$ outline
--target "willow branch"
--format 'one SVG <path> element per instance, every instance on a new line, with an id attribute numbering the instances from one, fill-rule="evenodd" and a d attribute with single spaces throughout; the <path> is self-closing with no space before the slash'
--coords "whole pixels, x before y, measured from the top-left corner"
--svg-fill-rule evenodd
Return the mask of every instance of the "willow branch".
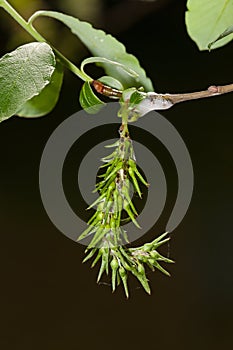
<path id="1" fill-rule="evenodd" d="M 169 100 L 173 104 L 174 104 L 187 101 L 192 100 L 210 97 L 221 95 L 226 93 L 233 92 L 233 84 L 228 84 L 230 85 L 218 86 L 211 86 L 206 90 L 197 92 L 180 94 L 166 94 L 161 96 L 165 98 Z"/>
<path id="2" fill-rule="evenodd" d="M 221 86 L 217 86 L 211 85 L 207 90 L 189 93 L 171 94 L 160 94 L 151 92 L 147 94 L 150 96 L 151 100 L 155 99 L 170 102 L 170 103 L 166 108 L 166 102 L 163 109 L 169 108 L 173 105 L 177 103 L 198 99 L 217 96 L 231 92 L 233 92 L 233 84 L 228 85 Z M 107 96 L 111 98 L 120 98 L 122 95 L 122 91 L 117 90 L 105 85 L 98 81 L 93 80 L 92 84 L 93 88 L 99 93 L 103 95 Z"/>

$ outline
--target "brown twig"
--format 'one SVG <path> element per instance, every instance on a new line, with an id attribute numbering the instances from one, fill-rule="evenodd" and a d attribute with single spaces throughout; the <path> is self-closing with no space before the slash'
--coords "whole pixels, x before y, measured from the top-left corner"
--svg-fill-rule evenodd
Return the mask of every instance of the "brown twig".
<path id="1" fill-rule="evenodd" d="M 159 94 L 155 93 L 155 98 L 160 98 L 171 102 L 172 106 L 173 105 L 177 103 L 183 102 L 191 100 L 204 98 L 216 96 L 231 92 L 233 92 L 233 84 L 228 84 L 230 85 L 218 86 L 210 86 L 207 90 L 196 92 L 189 93 L 171 94 Z M 93 88 L 99 93 L 109 97 L 112 98 L 120 98 L 122 94 L 122 91 L 117 90 L 105 85 L 98 81 L 94 80 L 92 83 Z M 150 96 L 153 100 L 153 93 L 151 93 Z"/>
<path id="2" fill-rule="evenodd" d="M 218 86 L 211 86 L 206 90 L 197 92 L 180 94 L 166 94 L 161 96 L 163 96 L 167 99 L 168 99 L 174 104 L 181 102 L 197 99 L 215 96 L 221 95 L 226 93 L 233 92 L 233 84 L 228 84 L 230 85 Z"/>

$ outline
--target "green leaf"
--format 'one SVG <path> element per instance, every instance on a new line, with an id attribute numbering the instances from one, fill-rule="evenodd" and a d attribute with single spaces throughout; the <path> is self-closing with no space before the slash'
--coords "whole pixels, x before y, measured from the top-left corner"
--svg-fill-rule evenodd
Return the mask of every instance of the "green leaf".
<path id="1" fill-rule="evenodd" d="M 124 65 L 136 72 L 139 76 L 137 78 L 129 77 L 122 68 L 108 63 L 101 63 L 101 65 L 105 70 L 106 74 L 111 76 L 120 81 L 125 88 L 134 86 L 137 87 L 143 86 L 146 91 L 153 91 L 153 87 L 150 79 L 146 77 L 145 71 L 141 67 L 136 57 L 126 52 L 125 46 L 110 35 L 107 35 L 104 31 L 95 29 L 89 23 L 81 21 L 76 18 L 60 13 L 52 11 L 38 11 L 33 15 L 29 21 L 32 22 L 36 18 L 40 16 L 45 16 L 54 18 L 62 22 L 71 29 L 71 30 L 81 40 L 94 56 L 98 56 L 106 58 L 110 60 L 115 61 Z"/>
<path id="2" fill-rule="evenodd" d="M 40 117 L 45 115 L 52 111 L 58 101 L 63 80 L 63 66 L 57 61 L 56 67 L 52 76 L 49 84 L 43 89 L 39 95 L 35 96 L 30 100 L 29 100 L 21 107 L 17 113 L 18 116 L 23 117 Z"/>
<path id="3" fill-rule="evenodd" d="M 47 43 L 30 43 L 19 47 L 15 50 L 3 56 L 0 60 L 0 122 L 7 119 L 15 114 L 25 103 L 33 97 L 40 94 L 41 91 L 49 84 L 56 65 L 55 57 L 51 48 Z"/>
<path id="4" fill-rule="evenodd" d="M 105 103 L 100 100 L 94 93 L 91 87 L 89 82 L 85 82 L 81 90 L 79 100 L 81 107 L 86 110 L 87 113 L 94 114 L 98 112 L 105 104 Z"/>
<path id="5" fill-rule="evenodd" d="M 232 25 L 233 11 L 233 0 L 188 0 L 187 4 L 188 10 L 186 13 L 186 24 L 188 32 L 190 36 L 196 43 L 200 50 L 208 50 L 209 43 L 214 42 L 224 31 L 224 30 Z M 213 48 L 221 47 L 233 39 L 233 35 L 228 35 L 230 36 L 225 37 L 213 45 L 212 49 Z"/>
<path id="6" fill-rule="evenodd" d="M 209 42 L 208 49 L 210 50 L 213 44 L 218 41 L 229 35 L 233 34 L 233 26 L 232 26 L 228 28 L 216 39 L 216 40 L 210 43 Z"/>

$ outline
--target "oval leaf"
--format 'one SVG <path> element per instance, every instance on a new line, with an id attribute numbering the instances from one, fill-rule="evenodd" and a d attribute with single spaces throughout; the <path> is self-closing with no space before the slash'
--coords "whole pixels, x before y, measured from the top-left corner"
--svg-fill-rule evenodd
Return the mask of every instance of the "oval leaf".
<path id="1" fill-rule="evenodd" d="M 232 26 L 233 10 L 233 0 L 188 0 L 187 4 L 188 10 L 186 13 L 186 24 L 188 33 L 190 36 L 196 43 L 200 50 L 208 50 L 208 45 L 216 40 L 224 31 L 228 27 Z M 233 39 L 233 34 L 224 38 L 213 45 L 213 49 L 224 45 Z"/>
<path id="2" fill-rule="evenodd" d="M 20 109 L 17 113 L 18 116 L 23 117 L 40 117 L 45 115 L 52 111 L 56 104 L 58 100 L 63 80 L 63 66 L 57 62 L 56 67 L 52 76 L 49 84 L 43 89 L 39 95 L 34 97 L 26 102 Z"/>
<path id="3" fill-rule="evenodd" d="M 91 87 L 89 82 L 85 82 L 81 90 L 79 100 L 81 107 L 86 110 L 87 113 L 94 114 L 98 112 L 105 104 L 105 103 L 100 100 L 94 93 Z"/>
<path id="4" fill-rule="evenodd" d="M 29 21 L 31 22 L 36 18 L 40 16 L 45 16 L 54 18 L 62 22 L 71 29 L 71 30 L 81 40 L 94 56 L 104 57 L 110 60 L 123 64 L 137 73 L 138 77 L 136 78 L 128 76 L 122 68 L 106 63 L 101 63 L 101 65 L 105 70 L 106 73 L 120 81 L 125 88 L 130 87 L 138 87 L 143 86 L 146 91 L 153 91 L 153 87 L 150 79 L 146 77 L 145 71 L 140 66 L 139 62 L 136 57 L 126 52 L 125 46 L 110 35 L 101 30 L 94 29 L 88 22 L 81 21 L 76 18 L 60 13 L 52 11 L 38 11 L 33 15 Z"/>
<path id="5" fill-rule="evenodd" d="M 47 43 L 30 43 L 19 47 L 15 50 L 3 56 L 0 60 L 0 122 L 7 119 L 16 113 L 23 104 L 34 96 L 39 95 L 44 87 L 49 84 L 52 75 L 54 71 L 56 62 L 55 57 L 51 48 Z"/>

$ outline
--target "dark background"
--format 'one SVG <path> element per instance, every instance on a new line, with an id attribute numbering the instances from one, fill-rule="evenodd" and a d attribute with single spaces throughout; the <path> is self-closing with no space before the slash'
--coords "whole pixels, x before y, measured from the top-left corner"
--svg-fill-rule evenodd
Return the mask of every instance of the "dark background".
<path id="1" fill-rule="evenodd" d="M 173 233 L 170 249 L 171 256 L 176 262 L 170 269 L 172 277 L 168 278 L 158 273 L 148 274 L 153 291 L 151 296 L 146 295 L 136 282 L 130 279 L 131 298 L 126 301 L 121 286 L 114 295 L 107 284 L 96 285 L 97 268 L 91 270 L 89 264 L 82 265 L 83 247 L 62 235 L 49 220 L 41 202 L 38 183 L 38 172 L 41 154 L 49 136 L 60 123 L 80 108 L 78 104 L 78 93 L 81 83 L 67 71 L 61 97 L 56 109 L 48 117 L 31 120 L 14 117 L 0 124 L 1 174 L 0 190 L 1 196 L 1 329 L 0 344 L 2 349 L 49 349 L 109 348 L 178 349 L 225 349 L 232 346 L 233 276 L 232 237 L 232 94 L 209 99 L 183 103 L 162 114 L 174 125 L 186 143 L 192 159 L 195 175 L 195 185 L 192 202 L 185 218 Z M 185 92 L 204 89 L 213 84 L 227 84 L 232 82 L 233 43 L 212 52 L 199 52 L 195 44 L 187 35 L 184 22 L 185 1 L 171 1 L 153 3 L 136 1 L 96 1 L 90 6 L 99 6 L 91 19 L 94 24 L 112 33 L 127 46 L 127 51 L 136 55 L 152 80 L 157 92 Z M 8 16 L 1 11 L 1 55 L 23 42 L 24 35 Z M 51 30 L 51 36 L 64 53 L 67 46 L 71 60 L 77 63 L 87 54 L 75 38 L 68 39 L 70 33 L 58 26 L 59 34 Z M 46 8 L 60 10 L 80 17 L 59 1 L 30 2 L 30 6 L 16 1 L 15 6 L 20 10 L 20 5 L 28 17 L 35 9 Z M 154 235 L 163 232 L 164 228 L 161 222 Z M 156 155 L 156 142 L 149 145 Z M 141 142 L 146 145 L 148 140 L 142 136 Z M 172 175 L 168 173 L 168 178 L 173 185 Z M 165 156 L 160 151 L 163 162 Z"/>

